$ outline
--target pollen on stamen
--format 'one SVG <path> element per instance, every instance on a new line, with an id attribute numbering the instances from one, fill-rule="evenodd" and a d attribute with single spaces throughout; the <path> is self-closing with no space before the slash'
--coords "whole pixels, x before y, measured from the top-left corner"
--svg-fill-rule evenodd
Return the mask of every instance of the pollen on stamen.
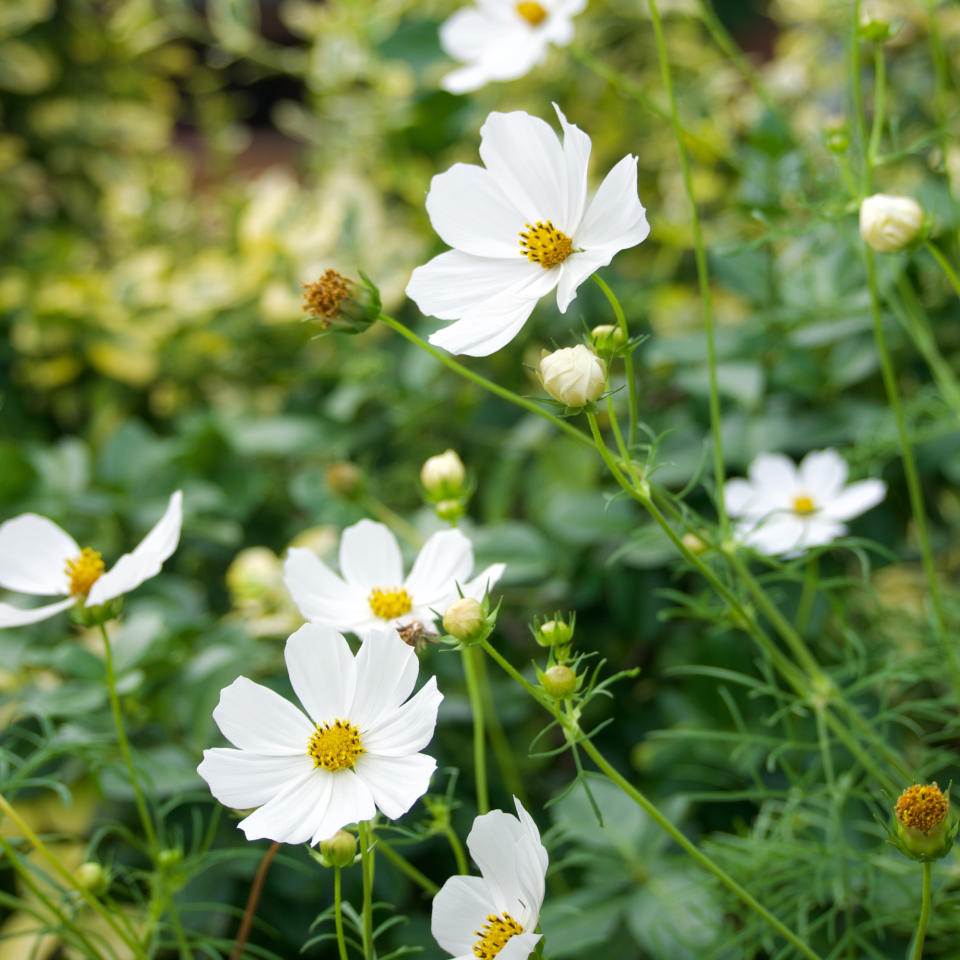
<path id="1" fill-rule="evenodd" d="M 358 756 L 366 752 L 362 744 L 359 729 L 347 721 L 336 719 L 333 723 L 318 726 L 308 742 L 307 752 L 313 759 L 315 767 L 321 767 L 331 772 L 353 767 Z"/>
<path id="2" fill-rule="evenodd" d="M 573 251 L 573 241 L 561 231 L 556 229 L 550 220 L 543 222 L 538 221 L 535 225 L 525 224 L 527 230 L 519 232 L 521 253 L 530 261 L 538 264 L 545 269 L 550 269 L 562 263 Z"/>
<path id="3" fill-rule="evenodd" d="M 548 14 L 544 8 L 540 3 L 529 0 L 523 0 L 515 4 L 515 9 L 518 14 L 532 26 L 537 26 L 545 20 Z"/>
<path id="4" fill-rule="evenodd" d="M 814 513 L 816 509 L 815 503 L 809 495 L 803 494 L 793 497 L 793 511 L 798 514 L 803 515 Z"/>
<path id="5" fill-rule="evenodd" d="M 943 822 L 949 810 L 949 802 L 936 783 L 924 785 L 918 784 L 910 787 L 903 792 L 898 799 L 895 808 L 896 817 L 905 827 L 915 829 L 928 833 Z"/>
<path id="6" fill-rule="evenodd" d="M 374 615 L 385 620 L 392 620 L 409 612 L 413 607 L 412 599 L 405 588 L 399 587 L 385 589 L 377 587 L 373 589 L 368 597 L 368 603 Z"/>
<path id="7" fill-rule="evenodd" d="M 99 553 L 86 546 L 81 551 L 80 557 L 66 560 L 64 571 L 70 582 L 70 596 L 86 596 L 94 584 L 104 572 L 105 566 Z"/>
<path id="8" fill-rule="evenodd" d="M 339 315 L 341 302 L 349 296 L 349 281 L 334 269 L 328 269 L 318 280 L 311 284 L 303 284 L 303 310 L 326 325 Z"/>
<path id="9" fill-rule="evenodd" d="M 522 927 L 509 913 L 505 912 L 499 916 L 490 914 L 480 929 L 473 933 L 481 939 L 472 947 L 474 956 L 480 960 L 491 960 L 496 957 L 512 937 L 523 932 Z"/>

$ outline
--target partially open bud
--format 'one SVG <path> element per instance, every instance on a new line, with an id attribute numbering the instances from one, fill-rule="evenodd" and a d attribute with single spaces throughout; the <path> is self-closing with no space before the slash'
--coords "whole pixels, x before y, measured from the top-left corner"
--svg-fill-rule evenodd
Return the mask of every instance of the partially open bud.
<path id="1" fill-rule="evenodd" d="M 949 790 L 945 795 L 935 782 L 927 785 L 914 785 L 906 789 L 900 796 L 895 804 L 896 833 L 890 835 L 894 842 L 905 855 L 920 861 L 930 861 L 942 858 L 949 852 L 955 839 L 960 821 L 951 822 L 949 798 Z"/>
<path id="2" fill-rule="evenodd" d="M 554 399 L 570 408 L 582 407 L 603 395 L 606 383 L 606 368 L 603 360 L 581 343 L 571 348 L 563 348 L 550 353 L 544 353 L 539 364 L 539 377 L 545 389 Z"/>
<path id="3" fill-rule="evenodd" d="M 457 453 L 452 449 L 448 449 L 444 453 L 430 457 L 424 463 L 420 473 L 420 479 L 424 489 L 432 502 L 459 497 L 463 491 L 466 475 L 465 467 Z"/>
<path id="4" fill-rule="evenodd" d="M 349 866 L 354 862 L 357 850 L 357 842 L 353 835 L 344 830 L 339 830 L 335 835 L 319 844 L 319 850 L 321 854 L 331 866 L 341 868 Z"/>
<path id="5" fill-rule="evenodd" d="M 569 666 L 558 664 L 549 668 L 544 672 L 540 674 L 541 685 L 549 696 L 559 699 L 569 698 L 576 690 L 578 685 L 578 679 L 576 674 Z"/>
<path id="6" fill-rule="evenodd" d="M 543 623 L 535 632 L 537 643 L 545 647 L 563 646 L 571 641 L 574 630 L 573 626 L 560 619 L 554 619 Z"/>
<path id="7" fill-rule="evenodd" d="M 860 232 L 864 241 L 877 252 L 886 253 L 902 250 L 914 243 L 920 236 L 924 222 L 924 210 L 913 198 L 881 194 L 877 194 L 865 199 L 860 206 L 859 218 Z"/>
<path id="8" fill-rule="evenodd" d="M 447 633 L 465 644 L 471 644 L 483 639 L 488 632 L 487 618 L 481 603 L 474 599 L 467 597 L 463 597 L 453 602 L 447 609 L 442 620 L 443 626 Z"/>
<path id="9" fill-rule="evenodd" d="M 378 289 L 361 273 L 362 283 L 358 283 L 343 276 L 335 270 L 329 269 L 313 284 L 303 284 L 304 311 L 321 323 L 323 329 L 334 329 L 350 333 L 358 333 L 368 328 L 380 315 L 381 301 Z"/>
<path id="10" fill-rule="evenodd" d="M 590 333 L 590 340 L 597 352 L 602 355 L 613 356 L 626 343 L 626 339 L 621 328 L 617 325 L 609 325 L 605 324 L 593 327 Z"/>
<path id="11" fill-rule="evenodd" d="M 95 895 L 105 892 L 109 886 L 111 879 L 109 871 L 100 864 L 92 861 L 87 861 L 79 865 L 74 872 L 74 878 L 79 886 L 85 890 Z"/>

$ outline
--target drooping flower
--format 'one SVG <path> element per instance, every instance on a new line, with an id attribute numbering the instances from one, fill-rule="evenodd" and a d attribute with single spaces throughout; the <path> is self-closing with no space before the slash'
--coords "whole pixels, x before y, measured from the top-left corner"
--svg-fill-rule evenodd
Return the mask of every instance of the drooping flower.
<path id="1" fill-rule="evenodd" d="M 628 154 L 615 165 L 588 204 L 587 173 L 592 141 L 555 106 L 564 134 L 563 144 L 548 123 L 524 112 L 490 113 L 481 131 L 480 156 L 485 166 L 459 163 L 433 178 L 426 205 L 434 230 L 453 248 L 414 270 L 406 291 L 423 313 L 456 322 L 430 335 L 430 342 L 452 353 L 486 357 L 514 339 L 539 299 L 556 288 L 558 309 L 565 313 L 581 283 L 610 262 L 616 253 L 639 243 L 650 233 L 645 211 L 637 196 L 637 157 Z"/>
<path id="2" fill-rule="evenodd" d="M 303 711 L 270 689 L 241 676 L 223 690 L 213 717 L 222 733 L 236 748 L 208 748 L 198 770 L 219 802 L 236 809 L 258 808 L 238 824 L 249 840 L 265 838 L 279 842 L 316 844 L 333 836 L 344 825 L 372 819 L 377 809 L 390 819 L 400 818 L 427 789 L 437 762 L 420 752 L 432 739 L 441 698 L 434 676 L 411 698 L 420 665 L 413 649 L 398 641 L 394 630 L 380 629 L 367 633 L 355 658 L 344 638 L 333 630 L 306 623 L 288 639 L 284 653 L 291 684 L 303 707 Z"/>
<path id="3" fill-rule="evenodd" d="M 808 548 L 827 544 L 847 533 L 845 522 L 865 512 L 883 500 L 887 487 L 881 480 L 867 479 L 847 485 L 848 466 L 835 449 L 809 452 L 798 466 L 782 454 L 761 454 L 749 467 L 749 480 L 735 479 L 728 481 L 723 489 L 728 515 L 739 519 L 734 536 L 761 553 L 776 555 L 802 552 Z"/>
<path id="4" fill-rule="evenodd" d="M 431 932 L 441 948 L 460 960 L 497 957 L 501 960 L 524 960 L 535 948 L 542 935 L 535 933 L 544 896 L 548 858 L 536 824 L 515 797 L 516 817 L 498 810 L 476 817 L 467 841 L 471 856 L 480 868 L 482 877 L 455 876 L 448 879 L 433 901 Z"/>
<path id="5" fill-rule="evenodd" d="M 435 623 L 434 609 L 441 614 L 460 593 L 479 599 L 502 575 L 505 564 L 494 564 L 469 581 L 474 563 L 472 543 L 456 529 L 434 533 L 423 546 L 409 574 L 404 579 L 400 548 L 392 532 L 384 524 L 362 520 L 343 531 L 339 553 L 339 577 L 311 551 L 303 548 L 290 548 L 285 564 L 285 583 L 302 615 L 311 622 L 354 632 L 388 624 L 396 626 L 418 621 L 424 624 Z"/>
<path id="6" fill-rule="evenodd" d="M 603 360 L 583 344 L 568 348 L 562 348 L 542 356 L 539 367 L 539 377 L 545 389 L 554 399 L 568 407 L 581 407 L 597 399 L 603 394 L 606 384 L 606 367 Z"/>
<path id="7" fill-rule="evenodd" d="M 458 10 L 440 28 L 440 43 L 447 54 L 465 65 L 444 76 L 441 84 L 449 92 L 461 93 L 477 89 L 491 81 L 517 79 L 545 60 L 550 43 L 560 46 L 569 44 L 573 36 L 572 17 L 584 10 L 587 0 L 543 0 L 536 2 L 509 0 L 477 0 L 477 5 Z"/>
<path id="8" fill-rule="evenodd" d="M 0 525 L 0 587 L 13 591 L 42 596 L 62 596 L 66 598 L 55 603 L 27 609 L 0 602 L 0 627 L 20 626 L 41 621 L 75 605 L 90 608 L 102 605 L 130 591 L 158 573 L 178 544 L 182 520 L 182 493 L 178 490 L 171 497 L 163 516 L 133 551 L 121 557 L 107 572 L 100 553 L 88 547 L 81 548 L 72 537 L 51 520 L 33 513 L 22 514 Z"/>
<path id="9" fill-rule="evenodd" d="M 912 197 L 877 194 L 863 200 L 860 207 L 859 216 L 860 233 L 864 241 L 877 252 L 886 253 L 899 251 L 910 245 L 917 239 L 923 226 L 924 210 Z"/>

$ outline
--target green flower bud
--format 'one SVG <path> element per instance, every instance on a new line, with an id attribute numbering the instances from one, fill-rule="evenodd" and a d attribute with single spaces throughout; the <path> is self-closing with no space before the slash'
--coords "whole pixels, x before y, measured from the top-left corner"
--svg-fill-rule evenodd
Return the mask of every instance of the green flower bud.
<path id="1" fill-rule="evenodd" d="M 182 861 L 182 851 L 178 848 L 166 848 L 158 852 L 157 859 L 158 866 L 165 870 L 169 870 L 177 866 Z"/>
<path id="2" fill-rule="evenodd" d="M 334 493 L 347 499 L 352 499 L 356 497 L 362 492 L 363 484 L 363 475 L 359 468 L 347 461 L 331 464 L 327 469 L 325 477 L 328 488 Z"/>
<path id="3" fill-rule="evenodd" d="M 683 536 L 682 541 L 683 545 L 694 555 L 698 555 L 704 552 L 708 549 L 707 544 L 698 536 L 692 533 L 688 533 Z"/>
<path id="4" fill-rule="evenodd" d="M 573 635 L 573 626 L 562 620 L 556 619 L 544 622 L 536 631 L 535 636 L 539 645 L 546 647 L 560 646 L 569 644 Z"/>
<path id="5" fill-rule="evenodd" d="M 320 322 L 324 330 L 333 329 L 348 333 L 358 333 L 368 328 L 380 315 L 381 301 L 378 289 L 361 273 L 362 285 L 329 268 L 318 280 L 311 284 L 303 284 L 304 311 Z"/>
<path id="6" fill-rule="evenodd" d="M 421 483 L 431 501 L 441 501 L 458 498 L 463 492 L 466 476 L 466 471 L 463 463 L 455 450 L 449 449 L 442 454 L 428 458 L 423 465 L 420 474 Z"/>
<path id="7" fill-rule="evenodd" d="M 578 678 L 574 671 L 566 665 L 558 664 L 547 669 L 540 677 L 542 688 L 551 696 L 558 699 L 567 698 L 575 692 L 578 686 Z"/>
<path id="8" fill-rule="evenodd" d="M 489 625 L 482 604 L 473 598 L 464 597 L 453 602 L 447 609 L 442 620 L 443 626 L 447 633 L 466 644 L 476 643 L 484 638 L 489 632 Z"/>
<path id="9" fill-rule="evenodd" d="M 602 324 L 594 327 L 590 332 L 590 340 L 598 354 L 612 356 L 627 343 L 622 329 L 617 325 Z"/>
<path id="10" fill-rule="evenodd" d="M 960 821 L 952 820 L 950 815 L 949 790 L 945 795 L 935 782 L 928 785 L 914 785 L 906 789 L 897 800 L 895 807 L 895 832 L 891 830 L 891 839 L 904 854 L 918 861 L 930 861 L 942 858 L 948 854 L 956 837 Z"/>
<path id="11" fill-rule="evenodd" d="M 97 862 L 87 861 L 79 865 L 74 872 L 74 878 L 79 886 L 85 890 L 95 895 L 99 895 L 106 891 L 110 884 L 111 880 L 110 872 Z"/>
<path id="12" fill-rule="evenodd" d="M 356 856 L 357 844 L 355 837 L 347 831 L 339 830 L 334 836 L 320 843 L 318 849 L 331 866 L 342 868 L 349 866 L 353 863 Z"/>

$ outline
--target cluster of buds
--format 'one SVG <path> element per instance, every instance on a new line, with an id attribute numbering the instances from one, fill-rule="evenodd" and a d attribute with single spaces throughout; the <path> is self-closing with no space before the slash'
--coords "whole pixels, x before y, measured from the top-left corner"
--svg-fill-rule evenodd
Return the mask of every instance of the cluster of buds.
<path id="1" fill-rule="evenodd" d="M 543 351 L 538 370 L 538 376 L 546 392 L 557 402 L 569 410 L 578 410 L 600 398 L 606 389 L 606 365 L 603 359 L 583 344 L 579 344 L 573 347 L 564 348 L 551 352 Z"/>
<path id="2" fill-rule="evenodd" d="M 449 523 L 455 523 L 464 513 L 471 491 L 468 484 L 465 467 L 457 453 L 451 448 L 443 453 L 430 457 L 423 465 L 420 474 L 420 481 L 427 501 L 432 504 L 439 518 Z"/>
<path id="3" fill-rule="evenodd" d="M 932 861 L 945 857 L 951 849 L 960 826 L 960 821 L 950 816 L 949 788 L 944 794 L 935 782 L 927 785 L 916 784 L 903 791 L 896 803 L 894 810 L 895 818 L 893 828 L 889 831 L 891 842 L 907 856 L 919 861 Z"/>
<path id="4" fill-rule="evenodd" d="M 304 311 L 312 318 L 319 321 L 324 330 L 334 329 L 345 333 L 359 333 L 365 331 L 381 314 L 381 300 L 378 288 L 361 272 L 361 284 L 350 279 L 329 268 L 320 278 L 310 284 L 303 284 Z"/>
<path id="5" fill-rule="evenodd" d="M 548 648 L 549 652 L 547 669 L 543 670 L 536 669 L 542 687 L 548 695 L 556 699 L 565 699 L 573 695 L 581 687 L 582 679 L 568 663 L 572 654 L 572 642 L 575 625 L 575 617 L 571 617 L 568 623 L 557 614 L 553 618 L 531 628 L 538 645 Z"/>
<path id="6" fill-rule="evenodd" d="M 859 224 L 861 237 L 874 250 L 881 253 L 890 253 L 906 249 L 922 239 L 925 225 L 924 209 L 913 198 L 882 194 L 876 194 L 862 201 L 859 212 Z"/>
<path id="7" fill-rule="evenodd" d="M 450 605 L 445 612 L 442 619 L 443 628 L 449 637 L 461 647 L 472 646 L 483 642 L 495 628 L 499 605 L 491 611 L 489 601 L 489 595 L 485 595 L 481 602 L 469 597 L 461 597 Z"/>

